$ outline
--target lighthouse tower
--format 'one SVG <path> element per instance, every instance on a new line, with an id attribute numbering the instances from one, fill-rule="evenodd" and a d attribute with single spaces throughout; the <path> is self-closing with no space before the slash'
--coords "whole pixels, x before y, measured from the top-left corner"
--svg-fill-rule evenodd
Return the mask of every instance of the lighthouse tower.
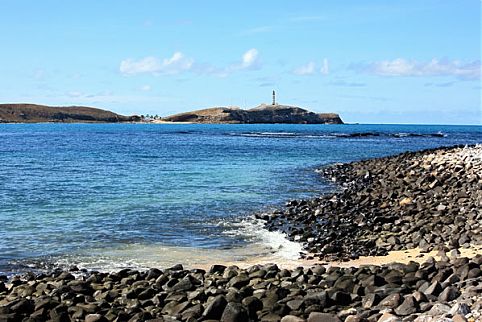
<path id="1" fill-rule="evenodd" d="M 272 105 L 276 105 L 275 92 L 273 89 L 272 96 Z"/>

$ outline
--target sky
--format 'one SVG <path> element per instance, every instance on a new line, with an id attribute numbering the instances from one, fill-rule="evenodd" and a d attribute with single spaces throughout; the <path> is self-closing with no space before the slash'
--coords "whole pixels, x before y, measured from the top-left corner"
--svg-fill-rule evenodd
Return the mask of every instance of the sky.
<path id="1" fill-rule="evenodd" d="M 216 106 L 234 106 L 249 108 L 271 101 L 272 90 L 276 90 L 278 103 L 298 106 L 317 112 L 337 112 L 346 123 L 482 124 L 481 89 L 481 0 L 445 0 L 289 1 L 285 0 L 203 1 L 106 0 L 100 1 L 0 0 L 0 103 L 32 103 L 61 106 L 82 105 L 108 109 L 121 114 L 147 114 L 164 116 L 185 111 Z"/>

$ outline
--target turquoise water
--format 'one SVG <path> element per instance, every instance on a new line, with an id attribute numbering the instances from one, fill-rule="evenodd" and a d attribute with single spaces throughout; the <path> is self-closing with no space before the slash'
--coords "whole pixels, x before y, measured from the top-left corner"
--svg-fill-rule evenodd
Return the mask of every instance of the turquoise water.
<path id="1" fill-rule="evenodd" d="M 29 269 L 74 264 L 97 268 L 135 266 L 137 257 L 150 257 L 142 263 L 161 265 L 199 255 L 208 256 L 224 250 L 227 257 L 233 249 L 246 249 L 257 243 L 270 243 L 263 239 L 264 230 L 250 222 L 252 213 L 278 206 L 289 199 L 311 197 L 331 189 L 314 171 L 318 166 L 336 162 L 345 162 L 440 146 L 482 143 L 481 127 L 471 126 L 347 125 L 207 125 L 129 124 L 0 124 L 0 272 L 7 273 Z M 261 249 L 253 246 L 253 250 L 249 257 Z M 102 264 L 92 264 L 103 258 Z"/>

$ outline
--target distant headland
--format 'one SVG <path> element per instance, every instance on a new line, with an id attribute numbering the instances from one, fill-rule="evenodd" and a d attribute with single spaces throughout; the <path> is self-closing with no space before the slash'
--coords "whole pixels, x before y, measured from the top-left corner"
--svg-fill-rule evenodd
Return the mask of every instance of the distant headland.
<path id="1" fill-rule="evenodd" d="M 43 122 L 66 123 L 108 123 L 131 122 L 141 121 L 141 117 L 137 116 L 123 116 L 110 111 L 96 108 L 80 106 L 56 107 L 33 104 L 0 104 L 0 123 L 39 123 Z"/>

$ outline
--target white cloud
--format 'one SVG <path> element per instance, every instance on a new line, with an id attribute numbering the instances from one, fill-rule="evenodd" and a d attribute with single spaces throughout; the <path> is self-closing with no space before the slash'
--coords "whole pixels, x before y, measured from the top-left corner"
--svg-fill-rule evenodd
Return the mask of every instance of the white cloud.
<path id="1" fill-rule="evenodd" d="M 296 75 L 305 76 L 310 75 L 314 75 L 318 73 L 322 74 L 323 75 L 328 75 L 329 73 L 329 66 L 328 59 L 324 57 L 322 64 L 320 65 L 312 61 L 311 61 L 306 64 L 294 69 L 293 72 Z"/>
<path id="2" fill-rule="evenodd" d="M 453 76 L 462 79 L 479 79 L 481 74 L 481 64 L 479 60 L 465 63 L 457 60 L 439 60 L 435 58 L 428 62 L 420 62 L 413 60 L 409 60 L 401 58 L 396 58 L 398 59 L 375 62 L 367 64 L 362 64 L 355 66 L 355 69 L 374 74 L 384 76 Z"/>
<path id="3" fill-rule="evenodd" d="M 146 92 L 151 90 L 151 86 L 149 85 L 144 85 L 140 87 L 140 90 Z"/>
<path id="4" fill-rule="evenodd" d="M 328 75 L 329 73 L 329 66 L 327 58 L 324 58 L 323 60 L 323 64 L 321 68 L 320 69 L 320 73 L 324 75 Z"/>
<path id="5" fill-rule="evenodd" d="M 226 77 L 235 72 L 240 71 L 253 70 L 257 70 L 261 68 L 261 62 L 259 58 L 259 53 L 257 49 L 253 48 L 247 51 L 241 56 L 241 60 L 233 63 L 225 67 L 221 67 L 221 68 L 210 65 L 200 65 L 196 66 L 198 70 L 201 74 L 207 74 L 216 76 L 221 77 Z"/>
<path id="6" fill-rule="evenodd" d="M 163 74 L 178 74 L 182 72 L 187 71 L 191 68 L 194 62 L 193 59 L 185 57 L 181 52 L 175 52 L 172 57 L 163 59 L 162 61 L 155 57 L 150 56 L 139 60 L 127 59 L 122 61 L 120 65 L 120 72 L 125 75 L 131 75 L 147 73 L 156 75 Z"/>
<path id="7" fill-rule="evenodd" d="M 307 22 L 324 20 L 324 17 L 322 16 L 294 16 L 296 17 L 291 17 L 289 20 L 292 22 Z"/>
<path id="8" fill-rule="evenodd" d="M 85 97 L 85 94 L 79 91 L 71 91 L 67 93 L 68 96 L 73 98 L 84 97 Z"/>
<path id="9" fill-rule="evenodd" d="M 257 34 L 261 33 L 265 33 L 273 31 L 274 28 L 271 26 L 259 26 L 261 27 L 257 27 L 245 30 L 239 33 L 240 36 L 245 36 Z"/>
<path id="10" fill-rule="evenodd" d="M 240 66 L 241 68 L 239 69 L 247 69 L 258 68 L 259 66 L 258 50 L 254 48 L 252 48 L 245 52 L 242 56 L 242 61 Z"/>
<path id="11" fill-rule="evenodd" d="M 78 91 L 74 90 L 75 91 L 70 91 L 66 93 L 67 97 L 78 99 L 93 99 L 101 97 L 109 97 L 113 95 L 111 91 L 102 91 L 95 93 L 87 93 L 82 91 Z"/>
<path id="12" fill-rule="evenodd" d="M 257 49 L 253 48 L 244 53 L 239 61 L 224 67 L 219 67 L 206 63 L 195 63 L 193 59 L 186 57 L 182 52 L 175 52 L 172 57 L 161 60 L 156 57 L 151 56 L 138 60 L 126 59 L 121 62 L 119 69 L 122 74 L 127 75 L 145 74 L 160 75 L 174 75 L 189 71 L 195 73 L 221 77 L 225 77 L 237 71 L 248 70 L 258 70 L 261 66 L 261 62 L 259 58 L 259 53 Z"/>
<path id="13" fill-rule="evenodd" d="M 36 69 L 33 75 L 34 79 L 37 80 L 44 80 L 46 75 L 46 74 L 45 70 L 41 69 Z"/>
<path id="14" fill-rule="evenodd" d="M 310 62 L 305 65 L 303 65 L 297 68 L 292 72 L 297 75 L 313 75 L 316 71 L 316 65 L 314 62 Z"/>

